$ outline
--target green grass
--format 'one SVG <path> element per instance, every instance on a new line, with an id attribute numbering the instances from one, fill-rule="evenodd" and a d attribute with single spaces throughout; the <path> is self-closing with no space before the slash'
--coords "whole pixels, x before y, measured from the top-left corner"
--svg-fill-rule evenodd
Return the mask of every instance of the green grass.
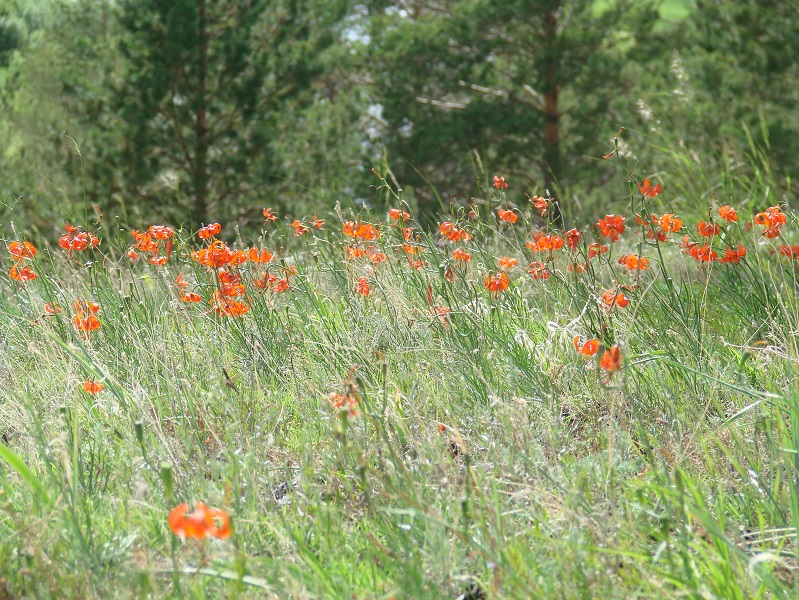
<path id="1" fill-rule="evenodd" d="M 678 245 L 700 215 L 684 214 L 686 230 L 652 246 L 628 211 L 626 233 L 582 275 L 568 272 L 569 253 L 560 249 L 550 259 L 551 278 L 539 282 L 523 271 L 528 261 L 548 259 L 525 248 L 529 230 L 547 225 L 526 210 L 516 227 L 498 226 L 493 213 L 467 224 L 462 213 L 445 216 L 474 237 L 460 244 L 475 255 L 445 278 L 454 244 L 443 242 L 438 232 L 418 233 L 427 266 L 417 272 L 406 265 L 400 229 L 386 222 L 376 243 L 389 257 L 372 271 L 369 259 L 346 260 L 340 221 L 331 214 L 326 229 L 296 238 L 288 225 L 268 226 L 260 246 L 285 249 L 268 270 L 295 265 L 291 291 L 261 292 L 248 283 L 251 310 L 240 318 L 216 316 L 209 308 L 216 278 L 193 260 L 180 231 L 169 264 L 132 263 L 106 241 L 86 255 L 67 257 L 59 248 L 41 249 L 32 265 L 40 277 L 23 285 L 5 277 L 0 308 L 0 506 L 0 596 L 367 598 L 539 598 L 795 597 L 799 457 L 799 391 L 796 384 L 797 287 L 795 262 L 770 251 L 798 236 L 793 213 L 776 241 L 745 230 L 749 212 L 714 242 L 721 256 L 725 244 L 743 243 L 749 251 L 741 265 L 715 263 L 701 268 Z M 170 510 L 183 501 L 222 507 L 232 516 L 231 539 L 181 542 L 166 526 Z M 482 284 L 504 254 L 519 259 L 509 290 L 494 296 Z M 72 324 L 76 297 L 100 303 L 101 329 L 84 336 Z M 631 210 L 662 214 L 690 187 L 666 186 L 661 198 L 631 198 Z M 344 418 L 331 407 L 329 396 L 355 387 L 361 402 L 356 415 Z M 603 349 L 617 342 L 623 350 L 623 368 L 611 376 L 596 366 Z M 598 297 L 618 280 L 631 302 L 607 312 Z M 628 274 L 616 261 L 621 254 L 640 252 L 652 262 L 649 270 Z M 597 337 L 604 345 L 595 359 L 576 355 L 573 336 Z M 174 282 L 179 272 L 205 300 L 199 304 L 182 303 Z M 366 299 L 353 292 L 358 276 L 368 276 L 373 291 Z M 107 386 L 95 397 L 81 391 L 87 376 Z M 55 300 L 64 312 L 46 317 L 42 306 Z M 445 324 L 432 312 L 431 305 L 452 309 Z M 496 208 L 504 199 L 492 189 L 485 193 Z M 742 179 L 725 181 L 730 187 L 760 184 Z M 585 231 L 580 256 L 597 231 Z M 675 171 L 673 181 L 698 181 Z M 257 265 L 241 266 L 245 281 Z M 97 235 L 113 237 L 101 224 Z"/>

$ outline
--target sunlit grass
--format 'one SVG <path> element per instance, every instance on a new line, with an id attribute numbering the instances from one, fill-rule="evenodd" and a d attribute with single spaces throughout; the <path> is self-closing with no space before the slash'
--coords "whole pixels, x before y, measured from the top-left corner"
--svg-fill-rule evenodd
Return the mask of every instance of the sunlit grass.
<path id="1" fill-rule="evenodd" d="M 271 261 L 225 268 L 241 275 L 246 294 L 231 297 L 249 308 L 240 316 L 231 315 L 224 292 L 236 284 L 200 263 L 197 247 L 222 249 L 181 230 L 149 252 L 140 237 L 136 262 L 104 242 L 105 226 L 94 227 L 100 246 L 68 253 L 56 247 L 12 261 L 39 274 L 25 283 L 5 277 L 0 319 L 1 514 L 0 521 L 0 592 L 25 596 L 209 596 L 457 598 L 664 597 L 793 597 L 795 588 L 799 401 L 796 384 L 797 261 L 778 249 L 796 241 L 796 220 L 785 203 L 786 222 L 777 238 L 766 238 L 742 206 L 737 224 L 719 218 L 717 207 L 680 216 L 684 223 L 658 241 L 633 216 L 663 215 L 681 192 L 665 182 L 663 195 L 632 194 L 623 232 L 615 243 L 586 228 L 574 249 L 532 206 L 502 214 L 504 192 L 486 185 L 480 202 L 441 217 L 452 224 L 429 231 L 383 214 L 327 214 L 325 228 L 297 235 L 289 224 L 267 222 L 254 247 L 273 251 Z M 179 541 L 166 524 L 175 505 L 199 501 L 225 510 L 232 518 L 231 538 Z M 708 240 L 720 258 L 739 243 L 748 250 L 741 263 L 701 262 L 695 223 L 711 211 L 722 232 Z M 77 299 L 99 304 L 100 328 L 82 333 L 75 321 Z M 507 255 L 520 263 L 506 268 L 509 287 L 490 291 L 485 280 Z M 622 352 L 621 369 L 602 369 L 604 352 L 616 344 Z M 596 356 L 577 354 L 574 337 L 597 339 Z M 624 254 L 648 258 L 647 270 L 629 269 L 618 262 Z M 610 307 L 603 296 L 624 292 L 630 304 Z M 82 390 L 87 377 L 106 386 L 95 396 Z M 224 229 L 217 236 L 239 250 L 233 235 Z M 154 267 L 147 258 L 164 256 L 171 247 L 167 263 Z M 471 255 L 469 262 L 454 260 L 456 247 Z M 547 249 L 559 237 L 564 248 Z M 63 309 L 47 313 L 46 302 Z"/>

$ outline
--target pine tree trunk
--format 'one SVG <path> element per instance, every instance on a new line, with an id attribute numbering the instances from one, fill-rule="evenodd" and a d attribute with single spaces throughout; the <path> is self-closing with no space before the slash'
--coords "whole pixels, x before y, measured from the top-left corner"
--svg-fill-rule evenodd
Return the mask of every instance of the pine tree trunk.
<path id="1" fill-rule="evenodd" d="M 195 158 L 194 171 L 192 175 L 194 191 L 194 206 L 192 211 L 195 221 L 189 227 L 197 227 L 201 224 L 207 224 L 208 218 L 208 194 L 209 178 L 207 162 L 208 156 L 208 129 L 206 103 L 206 88 L 208 43 L 206 25 L 206 0 L 199 0 L 198 15 L 198 81 L 196 102 L 195 127 Z"/>
<path id="2" fill-rule="evenodd" d="M 544 136 L 544 185 L 548 192 L 554 196 L 556 184 L 560 181 L 561 173 L 560 138 L 559 87 L 557 81 L 557 53 L 552 48 L 556 46 L 557 24 L 557 14 L 550 11 L 545 18 L 545 38 L 546 50 L 543 96 Z M 563 228 L 563 218 L 560 208 L 556 205 L 551 207 L 551 219 L 558 228 Z"/>

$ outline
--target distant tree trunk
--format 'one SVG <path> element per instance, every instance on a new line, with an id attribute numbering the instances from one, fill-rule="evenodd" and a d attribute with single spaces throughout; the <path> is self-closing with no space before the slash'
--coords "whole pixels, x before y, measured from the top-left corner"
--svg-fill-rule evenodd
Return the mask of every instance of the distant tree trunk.
<path id="1" fill-rule="evenodd" d="M 208 49 L 206 14 L 206 0 L 199 0 L 198 23 L 198 86 L 196 102 L 195 129 L 195 160 L 194 171 L 192 175 L 194 191 L 194 215 L 195 223 L 188 226 L 198 226 L 202 223 L 207 225 L 208 217 L 208 189 L 209 185 L 208 162 L 208 149 L 209 145 L 208 136 L 206 85 Z"/>
<path id="2" fill-rule="evenodd" d="M 556 46 L 557 26 L 557 14 L 551 11 L 546 14 L 544 26 L 545 62 L 543 97 L 543 114 L 545 123 L 544 132 L 544 165 L 544 186 L 550 193 L 554 195 L 554 186 L 560 181 L 561 171 L 560 139 L 559 86 L 557 82 L 557 63 L 559 59 L 555 50 Z M 552 206 L 550 216 L 557 227 L 563 227 L 563 219 L 562 214 L 558 206 Z"/>

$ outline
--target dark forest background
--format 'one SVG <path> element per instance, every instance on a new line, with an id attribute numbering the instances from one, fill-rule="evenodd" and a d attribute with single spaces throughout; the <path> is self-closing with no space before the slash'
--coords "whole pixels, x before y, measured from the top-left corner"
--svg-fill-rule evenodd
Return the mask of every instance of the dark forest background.
<path id="1" fill-rule="evenodd" d="M 337 205 L 383 209 L 372 167 L 403 188 L 404 197 L 420 219 L 481 194 L 493 174 L 504 175 L 512 184 L 507 197 L 521 206 L 529 195 L 550 192 L 560 200 L 565 219 L 573 223 L 625 200 L 625 187 L 613 162 L 601 158 L 613 148 L 613 136 L 624 125 L 620 153 L 643 176 L 655 176 L 675 203 L 692 207 L 692 194 L 714 193 L 714 173 L 763 170 L 790 192 L 799 162 L 799 2 L 740 0 L 571 0 L 0 0 L 0 192 L 0 221 L 14 220 L 27 231 L 51 237 L 65 220 L 87 221 L 97 210 L 131 228 L 161 222 L 193 229 L 215 220 L 254 232 L 261 226 L 260 209 L 271 205 L 285 217 L 325 212 Z"/>

